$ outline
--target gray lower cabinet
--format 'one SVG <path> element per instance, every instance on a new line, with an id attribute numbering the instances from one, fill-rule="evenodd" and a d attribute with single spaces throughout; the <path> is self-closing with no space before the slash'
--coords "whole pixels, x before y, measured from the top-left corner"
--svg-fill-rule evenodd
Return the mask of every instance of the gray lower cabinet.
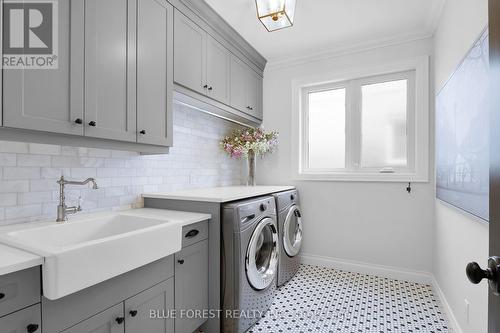
<path id="1" fill-rule="evenodd" d="M 7 69 L 3 70 L 3 103 L 3 126 L 13 128 L 35 130 L 66 134 L 83 135 L 83 125 L 75 123 L 75 119 L 83 120 L 83 78 L 84 74 L 83 49 L 83 0 L 67 0 L 58 2 L 58 23 L 59 27 L 58 50 L 58 69 Z"/>
<path id="2" fill-rule="evenodd" d="M 5 333 L 35 333 L 42 332 L 41 324 L 41 313 L 40 304 L 37 304 L 18 311 L 6 316 L 0 318 L 0 332 Z"/>
<path id="3" fill-rule="evenodd" d="M 62 332 L 65 333 L 124 333 L 125 331 L 124 315 L 123 310 L 123 305 L 124 304 L 120 303 L 72 327 Z"/>
<path id="4" fill-rule="evenodd" d="M 173 6 L 164 0 L 139 0 L 138 4 L 137 45 L 137 141 L 141 143 L 168 146 L 172 146 L 173 134 L 172 111 L 173 87 Z"/>
<path id="5" fill-rule="evenodd" d="M 40 279 L 41 281 L 40 270 L 39 266 L 31 268 L 1 276 L 0 277 L 0 317 L 40 302 L 41 298 L 40 294 L 41 290 Z"/>
<path id="6" fill-rule="evenodd" d="M 174 309 L 174 278 L 169 279 L 125 301 L 125 329 L 126 333 L 140 333 L 144 332 L 151 333 L 174 333 L 174 319 L 168 315 L 169 311 Z M 152 310 L 154 315 L 150 314 Z"/>
<path id="7" fill-rule="evenodd" d="M 175 254 L 175 308 L 177 311 L 177 317 L 175 321 L 175 333 L 192 333 L 207 320 L 202 316 L 203 310 L 209 310 L 208 301 L 208 241 L 206 239 L 192 245 L 185 247 L 179 252 Z"/>

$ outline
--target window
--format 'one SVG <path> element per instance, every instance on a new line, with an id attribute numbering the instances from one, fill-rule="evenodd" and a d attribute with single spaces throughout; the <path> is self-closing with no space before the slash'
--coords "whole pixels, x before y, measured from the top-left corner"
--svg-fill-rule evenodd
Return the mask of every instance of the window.
<path id="1" fill-rule="evenodd" d="M 363 77 L 329 83 L 300 85 L 295 82 L 296 92 L 299 96 L 298 133 L 299 139 L 293 142 L 300 147 L 293 149 L 298 156 L 297 179 L 335 180 L 398 181 L 428 181 L 428 109 L 425 105 L 425 101 L 428 97 L 428 73 L 427 80 L 417 80 L 418 70 L 424 70 L 426 66 L 388 74 Z M 420 107 L 420 114 L 416 114 Z"/>

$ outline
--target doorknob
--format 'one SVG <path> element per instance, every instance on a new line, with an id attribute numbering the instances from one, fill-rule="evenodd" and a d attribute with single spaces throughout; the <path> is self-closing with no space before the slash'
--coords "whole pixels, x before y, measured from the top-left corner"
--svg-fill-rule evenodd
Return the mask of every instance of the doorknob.
<path id="1" fill-rule="evenodd" d="M 478 263 L 474 262 L 469 263 L 466 268 L 466 272 L 467 276 L 471 283 L 476 284 L 480 283 L 484 279 L 489 280 L 489 285 L 491 289 L 495 295 L 500 296 L 500 257 L 494 257 L 496 256 L 488 258 L 488 267 L 484 270 L 480 267 Z"/>

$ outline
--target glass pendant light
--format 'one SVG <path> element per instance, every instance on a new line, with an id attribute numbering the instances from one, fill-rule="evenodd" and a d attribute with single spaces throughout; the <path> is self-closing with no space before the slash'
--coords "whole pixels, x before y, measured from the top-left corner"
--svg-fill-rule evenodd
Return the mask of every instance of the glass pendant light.
<path id="1" fill-rule="evenodd" d="M 268 31 L 273 31 L 293 26 L 295 12 L 296 0 L 256 0 L 256 4 L 258 17 Z"/>

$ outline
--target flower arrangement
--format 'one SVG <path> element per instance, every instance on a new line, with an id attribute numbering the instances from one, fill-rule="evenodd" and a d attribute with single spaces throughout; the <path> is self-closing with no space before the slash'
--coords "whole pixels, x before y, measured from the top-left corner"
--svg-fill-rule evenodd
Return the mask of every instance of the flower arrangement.
<path id="1" fill-rule="evenodd" d="M 227 136 L 222 139 L 220 143 L 221 147 L 227 154 L 233 158 L 238 158 L 245 157 L 248 162 L 248 172 L 247 185 L 252 186 L 256 185 L 255 177 L 256 163 L 255 157 L 258 155 L 262 156 L 266 154 L 274 151 L 278 144 L 278 132 L 274 131 L 268 132 L 267 133 L 261 128 L 252 128 L 248 129 L 240 129 L 233 132 L 231 136 Z"/>
<path id="2" fill-rule="evenodd" d="M 249 154 L 261 155 L 261 156 L 274 151 L 278 144 L 278 132 L 274 131 L 268 132 L 267 133 L 261 128 L 251 128 L 249 129 L 240 129 L 233 131 L 232 135 L 223 138 L 220 143 L 222 149 L 233 158 L 239 158 L 243 157 L 248 158 Z"/>

